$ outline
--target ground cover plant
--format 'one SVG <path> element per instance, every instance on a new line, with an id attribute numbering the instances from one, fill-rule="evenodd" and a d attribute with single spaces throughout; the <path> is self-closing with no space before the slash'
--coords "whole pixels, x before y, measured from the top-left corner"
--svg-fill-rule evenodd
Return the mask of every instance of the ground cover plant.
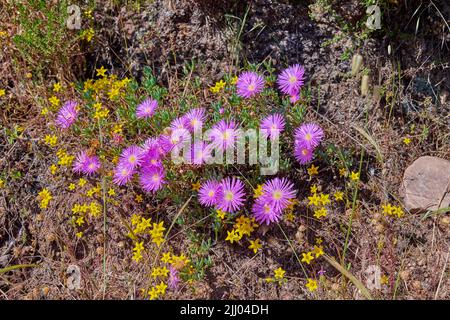
<path id="1" fill-rule="evenodd" d="M 450 159 L 450 106 L 448 100 L 448 8 L 444 2 L 416 3 L 406 7 L 394 1 L 283 1 L 221 2 L 214 7 L 209 1 L 95 1 L 88 3 L 32 1 L 7 1 L 0 8 L 0 38 L 4 45 L 0 56 L 1 156 L 0 167 L 0 296 L 5 299 L 397 299 L 449 299 L 448 257 L 449 247 L 448 190 L 439 195 L 437 208 L 412 210 L 403 189 L 405 170 L 420 156 L 431 156 L 445 161 Z M 382 11 L 383 29 L 372 29 L 365 25 L 367 8 L 375 4 Z M 81 20 L 79 28 L 70 28 L 77 11 Z M 431 199 L 433 190 L 423 189 Z"/>

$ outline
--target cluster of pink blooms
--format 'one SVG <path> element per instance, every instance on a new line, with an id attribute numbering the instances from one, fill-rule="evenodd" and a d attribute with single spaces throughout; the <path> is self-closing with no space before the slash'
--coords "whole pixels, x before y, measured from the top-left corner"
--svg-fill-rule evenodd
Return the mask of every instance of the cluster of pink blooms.
<path id="1" fill-rule="evenodd" d="M 239 211 L 243 206 L 245 201 L 246 195 L 244 188 L 244 184 L 238 178 L 232 177 L 227 177 L 220 181 L 214 180 L 209 180 L 202 184 L 199 190 L 199 200 L 201 204 L 207 207 L 214 207 L 223 211 L 231 213 Z"/>
<path id="2" fill-rule="evenodd" d="M 76 173 L 82 174 L 91 175 L 98 171 L 101 167 L 101 163 L 99 159 L 96 155 L 90 155 L 85 151 L 81 151 L 83 152 L 78 153 L 73 165 L 73 171 Z"/>
<path id="3" fill-rule="evenodd" d="M 295 130 L 294 135 L 294 155 L 297 160 L 302 164 L 307 164 L 312 160 L 314 156 L 314 152 L 315 148 L 319 145 L 324 136 L 324 131 L 316 124 L 312 123 L 308 123 L 302 125 Z"/>
<path id="4" fill-rule="evenodd" d="M 280 91 L 289 96 L 292 103 L 294 103 L 299 100 L 300 90 L 304 83 L 304 78 L 305 68 L 297 64 L 296 64 L 284 69 L 278 77 L 277 82 Z M 244 98 L 250 98 L 262 92 L 264 88 L 265 81 L 262 75 L 252 71 L 245 71 L 238 78 L 236 86 L 237 86 L 237 94 Z"/>
<path id="5" fill-rule="evenodd" d="M 283 212 L 287 207 L 292 199 L 294 199 L 296 195 L 296 191 L 293 184 L 286 178 L 278 178 L 276 177 L 264 183 L 262 189 L 262 195 L 256 199 L 255 203 L 253 204 L 252 211 L 256 221 L 261 224 L 269 224 L 274 222 L 278 222 L 281 217 Z"/>
<path id="6" fill-rule="evenodd" d="M 275 178 L 268 181 L 263 185 L 262 194 L 253 204 L 252 211 L 256 221 L 261 224 L 269 224 L 273 222 L 277 222 L 286 208 L 295 197 L 296 191 L 293 184 L 287 178 Z M 243 206 L 245 202 L 246 196 L 243 183 L 239 179 L 228 177 L 220 181 L 214 180 L 209 180 L 203 183 L 199 190 L 199 202 L 206 207 L 212 207 L 227 212 L 233 213 L 239 211 Z"/>

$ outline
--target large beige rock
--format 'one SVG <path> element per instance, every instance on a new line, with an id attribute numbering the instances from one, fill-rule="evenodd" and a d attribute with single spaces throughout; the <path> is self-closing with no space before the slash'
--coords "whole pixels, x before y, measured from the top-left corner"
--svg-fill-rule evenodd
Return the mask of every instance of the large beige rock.
<path id="1" fill-rule="evenodd" d="M 404 196 L 405 208 L 413 212 L 430 210 L 434 210 L 450 206 L 450 161 L 435 157 L 427 156 L 423 156 L 414 161 L 405 171 L 401 190 Z"/>

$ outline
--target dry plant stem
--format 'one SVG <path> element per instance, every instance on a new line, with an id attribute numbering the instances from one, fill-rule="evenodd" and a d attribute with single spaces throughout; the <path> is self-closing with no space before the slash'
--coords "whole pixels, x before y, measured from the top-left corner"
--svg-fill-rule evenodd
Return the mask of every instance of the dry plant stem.
<path id="1" fill-rule="evenodd" d="M 355 214 L 356 204 L 358 193 L 359 191 L 358 184 L 356 184 L 353 194 L 352 207 L 352 213 L 349 220 L 349 225 L 347 231 L 342 255 L 341 264 L 344 265 L 345 261 L 345 257 L 348 246 L 352 225 L 353 219 Z M 358 173 L 360 175 L 362 168 L 363 159 L 364 155 L 364 148 L 361 153 L 361 154 Z M 356 182 L 359 183 L 359 180 Z"/>
<path id="2" fill-rule="evenodd" d="M 277 224 L 284 236 L 291 248 L 296 258 L 300 265 L 305 276 L 305 278 L 308 278 L 308 276 L 304 268 L 302 263 L 297 254 L 291 242 L 284 231 L 279 223 Z"/>
<path id="3" fill-rule="evenodd" d="M 107 221 L 106 200 L 106 196 L 105 179 L 103 175 L 102 177 L 101 185 L 102 187 L 102 191 L 103 213 L 103 263 L 102 261 L 103 267 L 103 299 L 105 299 L 107 283 L 106 262 L 106 225 Z M 100 121 L 100 119 L 98 119 L 99 137 L 100 143 L 100 147 L 103 148 L 103 136 Z"/>

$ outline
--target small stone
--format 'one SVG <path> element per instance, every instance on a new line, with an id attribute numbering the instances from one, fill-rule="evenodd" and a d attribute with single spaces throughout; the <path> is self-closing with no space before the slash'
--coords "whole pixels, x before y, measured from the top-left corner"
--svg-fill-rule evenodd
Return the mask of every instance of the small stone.
<path id="1" fill-rule="evenodd" d="M 435 157 L 427 156 L 423 156 L 414 161 L 405 171 L 402 184 L 401 191 L 404 197 L 405 208 L 412 212 L 421 212 L 429 210 L 435 210 L 450 206 L 450 161 Z"/>

